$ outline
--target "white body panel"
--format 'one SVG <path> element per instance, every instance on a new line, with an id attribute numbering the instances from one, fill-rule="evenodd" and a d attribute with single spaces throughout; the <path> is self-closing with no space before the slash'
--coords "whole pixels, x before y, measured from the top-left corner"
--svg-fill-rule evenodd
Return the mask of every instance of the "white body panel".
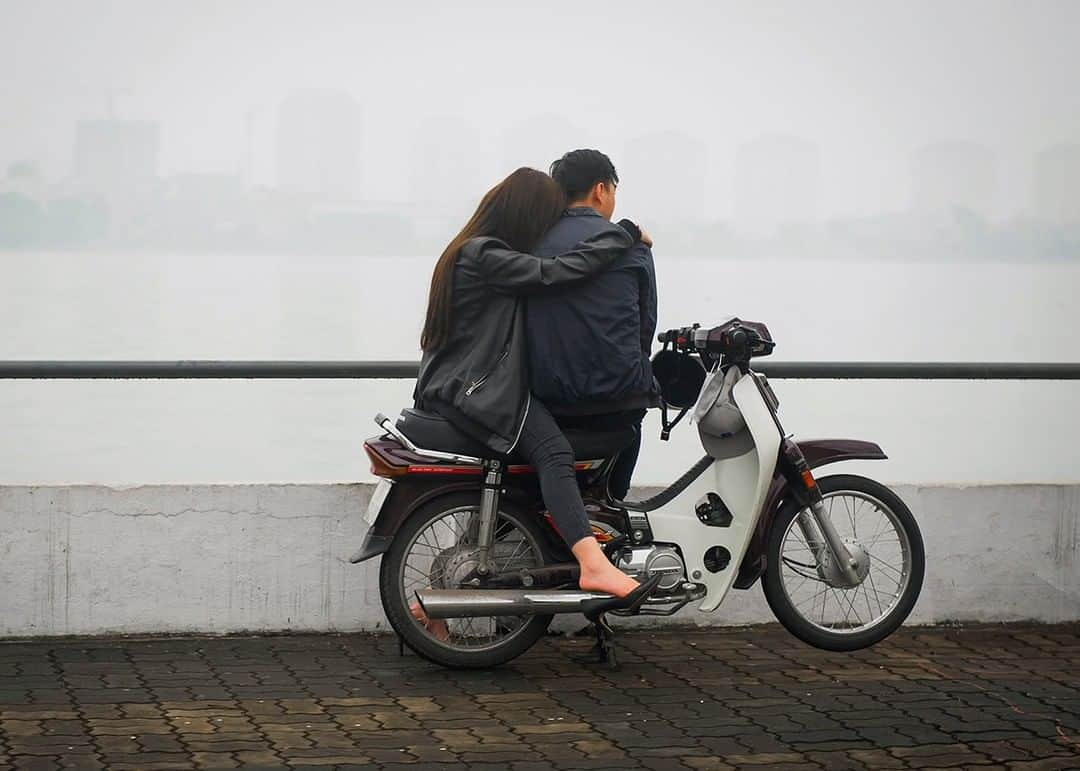
<path id="1" fill-rule="evenodd" d="M 706 584 L 707 593 L 699 606 L 699 610 L 712 611 L 720 604 L 733 582 L 761 513 L 775 471 L 781 439 L 779 430 L 751 375 L 744 375 L 735 385 L 733 393 L 734 400 L 745 420 L 755 447 L 741 456 L 717 461 L 685 490 L 666 505 L 649 513 L 649 520 L 655 541 L 677 543 L 682 550 L 690 580 Z M 695 512 L 695 504 L 710 492 L 717 493 L 734 517 L 729 527 L 710 526 L 701 522 Z M 713 574 L 704 567 L 704 553 L 712 546 L 723 546 L 732 557 L 724 569 Z"/>

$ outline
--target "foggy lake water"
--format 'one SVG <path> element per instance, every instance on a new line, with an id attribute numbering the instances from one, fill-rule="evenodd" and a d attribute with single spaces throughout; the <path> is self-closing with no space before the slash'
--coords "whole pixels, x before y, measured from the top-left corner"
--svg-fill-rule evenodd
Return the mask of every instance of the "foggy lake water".
<path id="1" fill-rule="evenodd" d="M 211 256 L 66 253 L 4 253 L 0 259 L 0 359 L 418 359 L 417 344 L 433 257 Z M 370 417 L 380 411 L 391 414 L 410 402 L 412 381 L 287 380 L 183 381 L 0 380 L 0 483 L 196 483 L 357 481 L 371 479 L 360 442 L 376 432 Z M 730 314 L 767 323 L 777 343 L 775 360 L 890 361 L 1080 361 L 1080 265 L 1063 263 L 856 263 L 832 261 L 744 261 L 666 257 L 657 245 L 660 328 L 714 322 Z M 857 466 L 893 483 L 1076 482 L 1075 437 L 1080 429 L 1080 384 L 1063 382 L 774 381 L 785 429 L 799 436 L 843 436 L 881 442 L 891 460 Z M 666 485 L 702 454 L 693 427 L 680 426 L 665 445 L 652 414 L 635 482 Z"/>

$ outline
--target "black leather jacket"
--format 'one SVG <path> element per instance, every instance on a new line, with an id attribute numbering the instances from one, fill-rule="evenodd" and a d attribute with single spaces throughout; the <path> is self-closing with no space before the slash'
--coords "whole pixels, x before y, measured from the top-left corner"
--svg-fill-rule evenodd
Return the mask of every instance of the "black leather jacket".
<path id="1" fill-rule="evenodd" d="M 423 353 L 414 396 L 417 408 L 438 412 L 500 455 L 509 455 L 517 444 L 530 402 L 525 321 L 524 295 L 556 289 L 585 278 L 605 268 L 634 243 L 634 238 L 614 223 L 562 255 L 544 258 L 514 251 L 498 239 L 487 237 L 471 239 L 462 246 L 454 268 L 452 326 L 448 341 L 437 350 Z"/>

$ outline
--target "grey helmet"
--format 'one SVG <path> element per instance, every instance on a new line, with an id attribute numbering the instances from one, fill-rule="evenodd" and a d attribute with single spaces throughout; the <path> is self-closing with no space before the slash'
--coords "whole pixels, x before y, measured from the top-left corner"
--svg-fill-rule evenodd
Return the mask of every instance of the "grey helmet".
<path id="1" fill-rule="evenodd" d="M 692 419 L 697 424 L 704 447 L 715 458 L 732 457 L 743 454 L 754 445 L 741 412 L 734 401 L 733 388 L 743 375 L 737 366 L 731 366 L 724 370 L 717 368 L 713 370 L 703 388 L 693 412 Z"/>

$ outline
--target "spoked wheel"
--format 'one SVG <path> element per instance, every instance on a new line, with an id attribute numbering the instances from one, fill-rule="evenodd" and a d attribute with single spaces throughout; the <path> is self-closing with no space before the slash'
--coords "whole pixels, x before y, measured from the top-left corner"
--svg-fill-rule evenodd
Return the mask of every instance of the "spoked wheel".
<path id="1" fill-rule="evenodd" d="M 547 631 L 552 615 L 493 616 L 424 621 L 414 593 L 424 589 L 469 589 L 461 583 L 477 566 L 476 538 L 479 521 L 479 492 L 462 492 L 440 497 L 419 508 L 400 529 L 380 565 L 380 590 L 383 608 L 393 628 L 416 654 L 447 667 L 482 668 L 496 666 L 523 654 Z M 500 505 L 492 548 L 489 552 L 490 567 L 501 572 L 512 572 L 547 564 L 545 526 L 536 515 L 515 510 L 504 500 Z"/>
<path id="2" fill-rule="evenodd" d="M 917 523 L 907 506 L 887 487 L 871 479 L 853 475 L 835 475 L 818 480 L 827 513 L 840 536 L 859 563 L 857 583 L 851 584 L 834 563 L 829 550 L 813 546 L 824 541 L 809 510 L 790 504 L 775 518 L 769 538 L 767 571 L 762 581 L 767 601 L 780 622 L 799 639 L 825 650 L 846 651 L 861 649 L 879 642 L 898 628 L 908 616 L 921 590 L 925 566 L 923 543 Z"/>

